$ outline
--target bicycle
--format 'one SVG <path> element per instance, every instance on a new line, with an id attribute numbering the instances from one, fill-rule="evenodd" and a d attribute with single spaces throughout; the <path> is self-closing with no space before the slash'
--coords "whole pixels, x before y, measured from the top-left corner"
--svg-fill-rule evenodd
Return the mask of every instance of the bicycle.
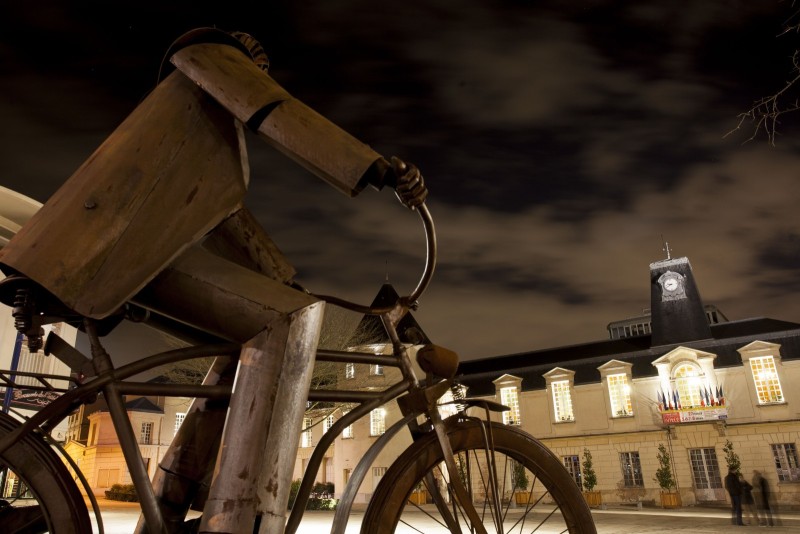
<path id="1" fill-rule="evenodd" d="M 99 319 L 76 310 L 21 273 L 13 273 L 0 284 L 0 293 L 13 302 L 16 324 L 36 346 L 38 325 L 57 318 L 81 327 L 91 341 L 91 360 L 52 333 L 42 348 L 71 367 L 70 377 L 2 370 L 0 378 L 8 388 L 22 387 L 19 378 L 33 378 L 41 384 L 24 388 L 57 393 L 61 396 L 23 422 L 0 412 L 0 463 L 26 485 L 36 502 L 30 506 L 0 505 L 0 522 L 12 532 L 88 533 L 93 527 L 85 501 L 65 462 L 83 485 L 93 509 L 98 531 L 103 534 L 102 513 L 78 467 L 48 433 L 77 407 L 103 393 L 143 512 L 136 532 L 295 532 L 301 520 L 325 451 L 347 426 L 396 399 L 403 415 L 378 438 L 354 469 L 337 506 L 331 532 L 343 533 L 359 487 L 377 454 L 404 428 L 409 428 L 413 442 L 388 469 L 367 505 L 361 529 L 364 534 L 398 532 L 420 521 L 419 531 L 472 532 L 552 531 L 590 534 L 595 532 L 591 514 L 576 484 L 553 454 L 534 438 L 518 429 L 492 421 L 491 413 L 508 409 L 489 400 L 457 398 L 450 403 L 458 408 L 455 414 L 443 419 L 439 399 L 454 387 L 458 363 L 457 354 L 429 344 L 418 351 L 416 367 L 395 328 L 404 315 L 414 307 L 432 279 L 437 253 L 434 223 L 424 202 L 427 192 L 413 187 L 421 177 L 411 175 L 410 182 L 396 186 L 421 217 L 427 240 L 426 264 L 416 289 L 390 306 L 374 308 L 323 295 L 306 295 L 302 298 L 379 316 L 392 343 L 392 355 L 319 350 L 306 330 L 288 340 L 297 343 L 296 358 L 270 356 L 253 342 L 232 342 L 213 321 L 214 310 L 204 309 L 202 318 L 191 314 L 192 322 L 175 321 L 175 317 L 187 318 L 157 297 L 179 282 L 178 276 L 193 269 L 195 263 L 180 263 L 187 254 L 200 266 L 219 261 L 190 250 L 144 285 L 144 289 L 126 298 L 120 315 Z M 193 396 L 196 400 L 152 482 L 149 478 L 123 402 L 123 395 Z M 298 399 L 356 405 L 333 424 L 312 453 L 289 518 L 271 504 L 254 503 L 266 493 L 285 511 L 290 459 L 266 461 L 275 440 L 299 443 Z M 309 346 L 317 361 L 369 364 L 398 367 L 401 379 L 379 392 L 292 388 L 273 367 L 295 365 L 299 383 L 308 384 Z M 147 356 L 116 369 L 100 338 L 122 320 L 149 321 L 159 328 L 195 340 L 190 347 Z M 217 358 L 202 385 L 163 385 L 128 380 L 138 374 L 168 364 L 209 356 Z M 275 405 L 242 404 L 248 392 L 263 400 L 259 387 L 278 393 L 291 390 L 288 416 Z M 261 469 L 255 474 L 231 469 L 225 454 L 231 451 Z M 261 235 L 245 211 L 238 211 L 239 236 Z M 221 303 L 227 313 L 238 312 L 244 325 L 262 312 Z M 432 496 L 433 505 L 413 505 L 408 497 L 420 486 Z M 533 483 L 522 486 L 512 474 L 522 466 Z M 520 489 L 527 495 L 521 507 L 515 508 L 513 494 Z M 383 162 L 384 167 L 394 166 L 397 176 L 407 169 L 402 162 Z M 201 518 L 186 520 L 189 507 L 202 510 Z M 269 431 L 255 428 L 260 413 L 267 422 Z M 223 436 L 240 434 L 242 443 L 233 443 Z M 55 380 L 68 380 L 69 387 L 54 387 Z M 222 267 L 238 270 L 242 265 L 229 262 Z M 254 274 L 236 271 L 249 282 Z M 84 209 L 92 210 L 96 207 L 87 199 Z M 270 242 L 263 238 L 258 244 L 269 247 Z M 236 234 L 229 226 L 223 236 Z M 245 39 L 249 51 L 256 45 Z"/>

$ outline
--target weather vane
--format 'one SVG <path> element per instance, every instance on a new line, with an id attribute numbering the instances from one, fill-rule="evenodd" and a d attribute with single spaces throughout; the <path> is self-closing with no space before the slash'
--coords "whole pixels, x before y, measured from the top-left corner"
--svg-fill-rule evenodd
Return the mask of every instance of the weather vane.
<path id="1" fill-rule="evenodd" d="M 669 246 L 668 242 L 664 240 L 663 233 L 662 235 L 662 240 L 664 244 L 664 248 L 662 250 L 666 251 L 667 256 L 667 260 L 671 260 L 671 255 Z"/>

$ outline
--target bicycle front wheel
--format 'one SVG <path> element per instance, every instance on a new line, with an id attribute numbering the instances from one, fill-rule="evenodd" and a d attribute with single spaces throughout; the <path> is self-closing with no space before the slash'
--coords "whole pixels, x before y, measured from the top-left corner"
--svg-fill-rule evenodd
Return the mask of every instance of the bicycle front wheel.
<path id="1" fill-rule="evenodd" d="M 467 489 L 483 527 L 489 534 L 520 532 L 563 532 L 586 534 L 596 534 L 591 513 L 576 483 L 554 455 L 535 438 L 516 428 L 495 423 L 490 424 L 494 446 L 494 455 L 487 454 L 486 439 L 481 424 L 475 421 L 462 421 L 448 426 L 448 434 L 453 450 L 458 473 L 449 473 L 444 461 L 443 454 L 434 433 L 425 436 L 414 443 L 393 463 L 379 484 L 365 514 L 361 530 L 362 534 L 385 534 L 397 532 L 445 533 L 450 532 L 482 532 L 469 520 L 469 515 L 455 497 L 450 483 L 454 476 L 459 476 Z"/>
<path id="2" fill-rule="evenodd" d="M 92 532 L 92 526 L 83 498 L 62 461 L 42 439 L 35 435 L 25 435 L 0 456 L 0 524 L 3 532 L 18 534 L 50 533 L 55 534 L 83 534 Z M 6 413 L 0 413 L 0 436 L 4 436 L 21 424 Z"/>

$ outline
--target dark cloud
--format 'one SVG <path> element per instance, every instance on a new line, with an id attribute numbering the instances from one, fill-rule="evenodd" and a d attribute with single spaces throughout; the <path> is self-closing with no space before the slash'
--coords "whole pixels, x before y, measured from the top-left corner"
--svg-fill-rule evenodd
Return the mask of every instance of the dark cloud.
<path id="1" fill-rule="evenodd" d="M 156 85 L 168 46 L 185 31 L 202 25 L 251 32 L 271 55 L 271 75 L 297 97 L 385 155 L 398 155 L 420 165 L 432 192 L 429 203 L 438 227 L 441 265 L 416 317 L 429 337 L 471 358 L 602 339 L 607 322 L 636 315 L 649 305 L 648 264 L 662 258 L 665 239 L 676 256 L 689 256 L 703 296 L 733 319 L 759 315 L 799 321 L 796 188 L 800 119 L 783 121 L 777 149 L 762 142 L 742 143 L 751 135 L 750 125 L 725 138 L 736 127 L 738 114 L 785 82 L 796 40 L 776 37 L 788 7 L 776 2 L 680 2 L 588 0 L 577 3 L 500 1 L 414 0 L 391 6 L 366 0 L 330 2 L 231 2 L 207 6 L 191 2 L 149 2 L 17 3 L 6 7 L 0 26 L 0 184 L 44 201 Z M 390 192 L 366 191 L 351 201 L 248 135 L 252 173 L 247 204 L 298 269 L 298 281 L 313 290 L 369 302 L 387 276 L 402 294 L 414 288 L 424 255 L 424 238 L 415 215 L 401 208 Z"/>

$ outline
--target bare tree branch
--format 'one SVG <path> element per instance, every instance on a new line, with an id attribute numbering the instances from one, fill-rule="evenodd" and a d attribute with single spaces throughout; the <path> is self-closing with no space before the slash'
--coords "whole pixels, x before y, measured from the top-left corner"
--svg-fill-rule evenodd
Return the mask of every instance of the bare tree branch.
<path id="1" fill-rule="evenodd" d="M 800 80 L 800 50 L 796 50 L 792 56 L 792 67 L 790 71 L 792 78 L 788 80 L 780 90 L 770 96 L 756 100 L 751 108 L 747 111 L 738 115 L 739 120 L 737 126 L 722 137 L 726 137 L 742 129 L 743 124 L 753 123 L 752 135 L 743 142 L 746 143 L 755 139 L 763 132 L 771 145 L 775 147 L 775 139 L 778 133 L 781 118 L 785 115 L 800 110 L 800 99 L 796 94 Z M 794 10 L 790 16 L 784 23 L 784 30 L 775 37 L 785 36 L 790 33 L 800 33 L 800 22 L 796 22 L 800 16 L 800 10 Z M 794 0 L 790 5 L 795 6 Z"/>
<path id="2" fill-rule="evenodd" d="M 744 123 L 754 123 L 752 135 L 744 143 L 755 140 L 763 130 L 771 145 L 775 147 L 775 138 L 778 133 L 778 127 L 780 123 L 780 119 L 783 115 L 797 111 L 800 107 L 800 101 L 797 97 L 793 97 L 789 94 L 800 80 L 800 65 L 798 64 L 800 51 L 796 51 L 793 55 L 792 60 L 793 65 L 792 72 L 795 76 L 790 80 L 786 82 L 782 89 L 770 96 L 757 100 L 749 110 L 739 115 L 739 122 L 734 129 L 725 134 L 726 137 L 741 129 Z M 789 104 L 785 100 L 790 100 Z"/>

